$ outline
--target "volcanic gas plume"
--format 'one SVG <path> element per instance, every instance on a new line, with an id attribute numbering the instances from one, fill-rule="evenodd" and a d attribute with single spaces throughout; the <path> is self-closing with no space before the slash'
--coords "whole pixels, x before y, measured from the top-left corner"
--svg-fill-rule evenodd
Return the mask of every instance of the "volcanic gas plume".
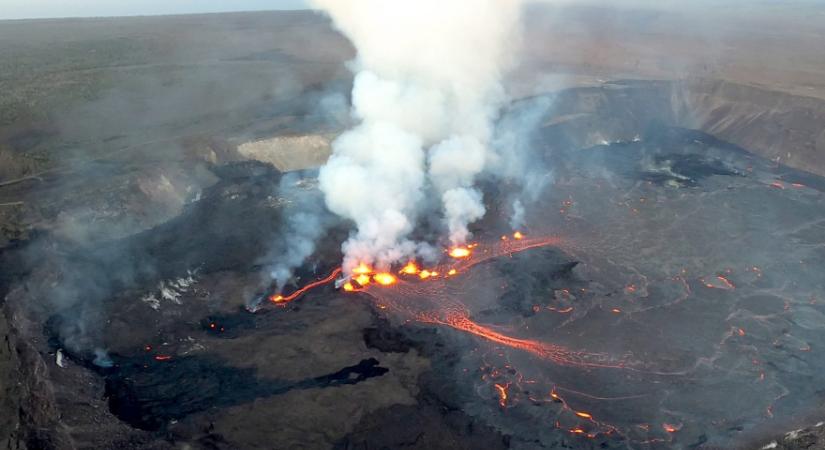
<path id="1" fill-rule="evenodd" d="M 320 172 L 320 186 L 330 210 L 354 222 L 357 229 L 344 244 L 344 271 L 349 274 L 361 262 L 386 270 L 394 263 L 416 256 L 432 259 L 433 251 L 429 245 L 411 240 L 410 235 L 416 226 L 419 214 L 433 201 L 440 203 L 444 228 L 452 245 L 463 245 L 469 237 L 468 225 L 484 216 L 485 208 L 481 191 L 474 186 L 477 176 L 497 159 L 491 148 L 494 119 L 505 97 L 500 81 L 502 73 L 510 66 L 521 3 L 509 0 L 388 2 L 381 0 L 313 0 L 314 4 L 328 13 L 336 25 L 357 48 L 358 55 L 352 66 L 356 73 L 352 94 L 352 113 L 360 123 L 333 142 L 333 155 Z"/>

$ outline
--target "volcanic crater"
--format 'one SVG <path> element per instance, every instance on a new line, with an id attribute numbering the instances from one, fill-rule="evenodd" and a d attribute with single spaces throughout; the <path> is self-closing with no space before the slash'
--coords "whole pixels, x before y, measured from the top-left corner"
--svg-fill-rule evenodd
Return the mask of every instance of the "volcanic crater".
<path id="1" fill-rule="evenodd" d="M 400 273 L 396 284 L 344 291 L 322 283 L 286 303 L 268 301 L 269 287 L 260 283 L 259 272 L 293 199 L 280 191 L 286 176 L 265 163 L 233 162 L 210 169 L 219 180 L 172 220 L 130 237 L 74 248 L 48 238 L 2 253 L 7 267 L 16 266 L 21 279 L 50 280 L 36 285 L 6 278 L 7 308 L 26 312 L 39 298 L 70 295 L 79 299 L 60 311 L 28 311 L 19 332 L 32 337 L 31 352 L 58 358 L 59 366 L 44 360 L 55 388 L 45 404 L 72 413 L 61 420 L 76 430 L 100 422 L 111 445 L 119 439 L 160 448 L 172 442 L 194 441 L 216 447 L 288 445 L 292 438 L 320 442 L 338 434 L 339 446 L 421 444 L 443 438 L 503 447 L 518 442 L 613 447 L 640 445 L 729 446 L 772 421 L 789 422 L 821 405 L 820 395 L 811 379 L 823 374 L 819 317 L 824 314 L 821 293 L 824 178 L 776 164 L 702 132 L 652 122 L 644 129 L 622 130 L 633 138 L 584 147 L 558 145 L 569 124 L 538 126 L 528 134 L 551 180 L 529 208 L 519 240 L 506 225 L 508 187 L 484 182 L 489 215 L 473 227 L 475 247 L 466 261 L 444 256 L 432 280 Z M 285 295 L 334 272 L 341 259 L 340 246 L 349 224 L 336 222 L 298 272 Z M 319 196 L 313 170 L 289 175 L 305 195 Z M 264 416 L 285 431 L 276 439 L 260 430 Z M 32 444 L 53 445 L 54 435 L 32 435 Z M 410 422 L 404 433 L 389 422 Z M 307 414 L 317 423 L 301 426 Z"/>
<path id="2" fill-rule="evenodd" d="M 368 269 L 363 282 L 341 276 L 342 246 L 354 224 L 323 212 L 324 233 L 281 293 L 264 273 L 286 245 L 286 223 L 308 203 L 321 203 L 317 164 L 325 159 L 327 139 L 348 125 L 304 110 L 321 95 L 311 88 L 277 106 L 259 106 L 262 122 L 237 126 L 256 139 L 290 134 L 287 155 L 265 155 L 266 145 L 204 139 L 183 142 L 182 160 L 159 169 L 150 163 L 92 161 L 82 167 L 24 177 L 0 184 L 2 196 L 29 195 L 50 200 L 28 220 L 39 225 L 5 242 L 0 253 L 0 288 L 9 357 L 17 371 L 13 387 L 20 424 L 16 431 L 27 448 L 492 448 L 743 448 L 820 419 L 825 377 L 825 172 L 821 163 L 823 101 L 719 80 L 693 79 L 684 81 L 616 80 L 521 98 L 504 107 L 497 124 L 528 123 L 512 141 L 531 152 L 523 183 L 503 182 L 490 174 L 479 181 L 488 214 L 470 227 L 473 237 L 464 254 L 451 257 L 436 223 L 423 219 L 414 237 L 444 247 L 437 261 L 396 267 L 382 276 Z M 74 219 L 55 214 L 61 203 L 92 204 L 86 219 L 100 226 L 77 239 L 66 238 Z M 512 200 L 523 193 L 535 179 L 522 227 L 510 227 Z M 344 76 L 327 82 L 322 89 L 347 89 L 351 80 Z M 793 130 L 786 141 L 775 140 L 777 122 Z M 305 163 L 298 150 L 304 141 L 312 143 Z M 309 74 L 319 67 L 299 60 Z M 328 28 L 308 19 L 304 26 Z"/>

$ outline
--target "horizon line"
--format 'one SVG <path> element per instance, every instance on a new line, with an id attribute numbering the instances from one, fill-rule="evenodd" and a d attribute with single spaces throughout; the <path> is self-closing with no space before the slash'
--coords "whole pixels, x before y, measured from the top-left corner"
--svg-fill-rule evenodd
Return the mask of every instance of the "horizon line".
<path id="1" fill-rule="evenodd" d="M 0 23 L 5 22 L 47 21 L 74 20 L 118 19 L 128 19 L 151 18 L 193 16 L 237 14 L 269 12 L 274 13 L 284 13 L 315 12 L 320 11 L 318 8 L 308 8 L 284 9 L 268 9 L 231 10 L 221 11 L 193 12 L 145 14 L 109 15 L 74 16 L 36 17 L 0 18 Z"/>

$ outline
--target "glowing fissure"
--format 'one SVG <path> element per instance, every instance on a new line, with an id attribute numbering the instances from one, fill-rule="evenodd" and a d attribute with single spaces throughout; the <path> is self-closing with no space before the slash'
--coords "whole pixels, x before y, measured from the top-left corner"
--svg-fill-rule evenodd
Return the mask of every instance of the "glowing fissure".
<path id="1" fill-rule="evenodd" d="M 572 351 L 563 347 L 539 341 L 509 336 L 472 320 L 466 306 L 458 299 L 440 291 L 442 284 L 433 284 L 437 280 L 443 281 L 448 278 L 494 258 L 546 246 L 558 244 L 560 240 L 554 237 L 528 238 L 522 233 L 517 231 L 511 240 L 503 240 L 489 244 L 474 243 L 458 248 L 454 247 L 446 251 L 453 260 L 430 269 L 421 269 L 414 261 L 410 261 L 398 271 L 400 278 L 385 274 L 393 279 L 391 283 L 371 283 L 383 274 L 376 274 L 366 264 L 359 264 L 352 273 L 361 273 L 354 277 L 360 289 L 344 289 L 361 291 L 371 296 L 382 306 L 420 322 L 447 326 L 473 335 L 493 343 L 527 352 L 560 365 L 585 367 L 626 368 L 625 362 L 610 361 L 609 357 L 603 354 Z M 363 282 L 357 280 L 364 276 Z"/>
<path id="2" fill-rule="evenodd" d="M 334 269 L 328 276 L 310 283 L 302 287 L 290 294 L 285 296 L 281 294 L 273 295 L 269 296 L 270 301 L 276 304 L 282 305 L 293 301 L 300 297 L 310 290 L 323 285 L 331 283 L 342 273 L 342 269 L 340 267 Z"/>
<path id="3" fill-rule="evenodd" d="M 466 333 L 496 345 L 528 353 L 538 358 L 562 366 L 590 369 L 622 369 L 648 372 L 636 368 L 625 359 L 616 359 L 606 354 L 572 350 L 562 346 L 531 339 L 512 336 L 472 320 L 468 309 L 459 298 L 461 294 L 447 289 L 449 279 L 487 261 L 528 250 L 563 243 L 558 237 L 527 237 L 521 231 L 488 244 L 468 243 L 457 256 L 452 254 L 456 248 L 445 249 L 446 258 L 442 264 L 424 268 L 412 259 L 392 272 L 376 270 L 368 264 L 361 262 L 354 266 L 348 275 L 340 268 L 336 268 L 326 277 L 314 281 L 286 296 L 274 295 L 269 299 L 277 304 L 282 305 L 297 299 L 314 288 L 331 283 L 343 276 L 341 288 L 344 292 L 361 292 L 373 299 L 377 307 L 421 323 L 443 326 Z M 563 413 L 554 423 L 555 428 L 579 437 L 593 439 L 600 435 L 616 435 L 629 437 L 610 424 L 597 419 L 591 412 L 573 407 L 559 394 L 557 389 L 592 400 L 620 400 L 640 397 L 602 398 L 555 386 L 548 393 L 537 397 L 530 395 L 525 397 L 535 404 L 546 402 L 559 404 Z M 506 371 L 493 369 L 486 375 L 499 407 L 505 409 L 513 407 L 526 395 L 522 383 L 531 384 L 530 391 L 535 389 L 534 381 L 524 380 L 521 375 L 508 365 L 506 373 L 516 373 L 510 380 L 501 375 Z M 664 436 L 653 438 L 646 442 L 669 442 L 667 436 L 678 432 L 681 426 L 664 423 L 658 427 L 664 431 Z M 172 357 L 160 354 L 156 359 L 164 362 Z M 647 424 L 641 424 L 649 430 L 656 429 Z M 741 329 L 736 329 L 740 336 L 745 332 Z"/>
<path id="4" fill-rule="evenodd" d="M 392 305 L 397 312 L 405 312 L 420 322 L 442 325 L 471 334 L 491 342 L 530 353 L 543 359 L 550 360 L 558 364 L 589 367 L 624 368 L 625 364 L 621 362 L 610 362 L 607 355 L 572 351 L 563 347 L 539 341 L 509 336 L 471 320 L 466 308 L 459 300 L 432 299 L 428 302 L 418 302 L 411 305 L 409 299 L 405 305 L 388 300 L 382 292 L 397 285 L 395 291 L 403 297 L 407 294 L 415 294 L 417 289 L 408 281 L 402 281 L 389 272 L 377 272 L 365 263 L 360 263 L 353 268 L 350 280 L 341 286 L 345 292 L 364 292 L 380 301 L 382 305 Z M 469 269 L 476 265 L 493 258 L 553 244 L 559 241 L 555 238 L 539 238 L 527 239 L 521 232 L 516 232 L 513 241 L 505 240 L 495 245 L 481 247 L 477 244 L 468 245 L 456 256 L 450 255 L 459 260 L 451 267 L 440 267 L 436 270 L 419 269 L 415 262 L 409 262 L 398 273 L 421 281 L 434 279 L 442 273 L 444 278 Z M 310 283 L 287 295 L 271 295 L 269 301 L 281 305 L 295 300 L 314 288 L 331 283 L 343 273 L 342 268 L 336 268 L 328 276 Z M 429 292 L 433 296 L 437 296 L 437 292 Z"/>
<path id="5" fill-rule="evenodd" d="M 550 360 L 561 365 L 612 368 L 624 368 L 624 363 L 607 363 L 607 356 L 602 354 L 573 352 L 563 347 L 534 340 L 524 339 L 508 336 L 483 325 L 476 323 L 463 314 L 448 314 L 445 318 L 434 317 L 427 314 L 423 314 L 415 318 L 421 322 L 445 325 L 474 335 L 492 342 L 531 353 L 543 359 Z"/>

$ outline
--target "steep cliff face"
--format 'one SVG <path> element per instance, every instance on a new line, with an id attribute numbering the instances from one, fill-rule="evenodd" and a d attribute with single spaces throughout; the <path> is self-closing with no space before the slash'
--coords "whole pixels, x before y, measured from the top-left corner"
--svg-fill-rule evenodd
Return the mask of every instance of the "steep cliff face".
<path id="1" fill-rule="evenodd" d="M 0 441 L 0 448 L 9 449 L 18 449 L 16 434 L 19 428 L 18 409 L 17 374 L 18 362 L 14 355 L 14 345 L 10 339 L 8 325 L 4 311 L 0 315 Z"/>
<path id="2" fill-rule="evenodd" d="M 821 124 L 825 122 L 825 100 L 779 92 L 717 80 L 696 79 L 679 81 L 621 81 L 604 83 L 598 86 L 567 89 L 554 94 L 553 112 L 543 125 L 557 129 L 562 142 L 583 147 L 595 145 L 605 141 L 631 141 L 652 123 L 657 123 L 702 131 L 746 149 L 758 155 L 788 166 L 820 175 L 825 175 L 825 130 Z"/>
<path id="3" fill-rule="evenodd" d="M 238 152 L 245 158 L 252 159 L 272 164 L 280 170 L 286 172 L 306 169 L 320 166 L 328 159 L 331 153 L 331 141 L 335 138 L 335 134 L 307 134 L 305 135 L 295 135 L 277 136 L 272 138 L 244 143 L 238 146 Z"/>
<path id="4" fill-rule="evenodd" d="M 683 112 L 678 117 L 680 126 L 697 129 L 738 145 L 762 156 L 783 164 L 820 175 L 825 174 L 825 129 L 822 125 L 825 121 L 825 101 L 815 98 L 799 96 L 721 81 L 690 81 L 683 83 L 674 83 L 674 100 Z"/>

